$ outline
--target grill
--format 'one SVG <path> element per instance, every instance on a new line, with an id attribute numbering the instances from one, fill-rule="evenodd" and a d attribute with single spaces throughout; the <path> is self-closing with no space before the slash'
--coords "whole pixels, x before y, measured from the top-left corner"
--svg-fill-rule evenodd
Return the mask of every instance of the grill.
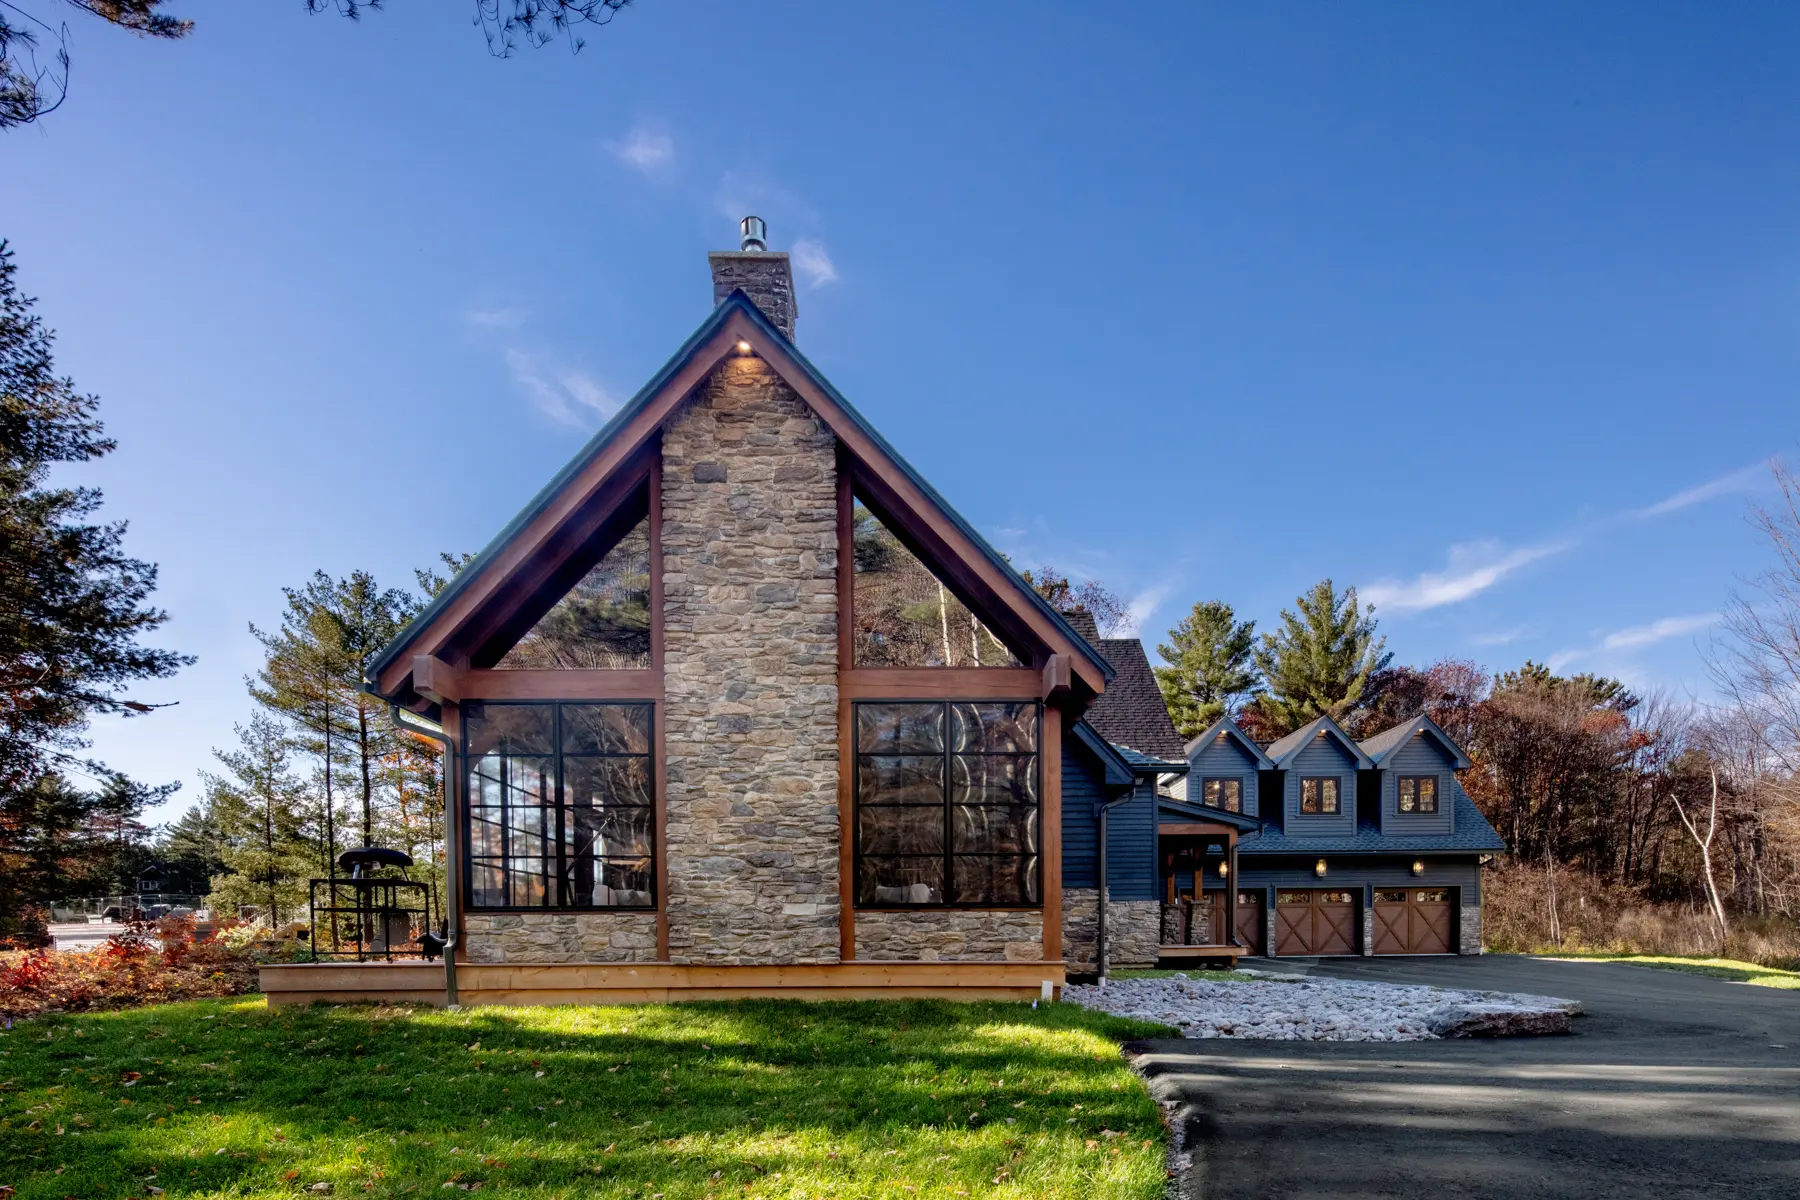
<path id="1" fill-rule="evenodd" d="M 434 958 L 443 949 L 443 937 L 432 932 L 437 906 L 434 887 L 429 882 L 412 880 L 406 873 L 414 864 L 410 855 L 395 849 L 366 846 L 342 852 L 337 861 L 338 875 L 308 882 L 311 919 L 310 940 L 312 960 L 387 961 L 403 958 Z"/>

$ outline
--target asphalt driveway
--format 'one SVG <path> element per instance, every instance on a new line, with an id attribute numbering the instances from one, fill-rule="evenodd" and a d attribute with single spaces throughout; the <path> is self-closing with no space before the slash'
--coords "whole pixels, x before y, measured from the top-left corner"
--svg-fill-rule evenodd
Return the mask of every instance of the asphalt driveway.
<path id="1" fill-rule="evenodd" d="M 1143 1067 L 1159 1097 L 1176 1101 L 1194 1160 L 1183 1181 L 1183 1196 L 1219 1200 L 1273 1197 L 1478 1197 L 1489 1200 L 1535 1197 L 1800 1197 L 1800 994 L 1630 965 L 1487 956 L 1479 958 L 1284 961 L 1281 965 L 1326 976 L 1533 992 L 1579 999 L 1587 1010 L 1571 1037 L 1383 1044 L 1174 1040 L 1144 1043 Z"/>

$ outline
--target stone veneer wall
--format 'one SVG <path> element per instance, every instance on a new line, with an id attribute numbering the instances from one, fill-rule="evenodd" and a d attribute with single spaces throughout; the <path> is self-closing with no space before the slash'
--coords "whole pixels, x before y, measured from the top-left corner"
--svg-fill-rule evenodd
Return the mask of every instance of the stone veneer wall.
<path id="1" fill-rule="evenodd" d="M 668 903 L 671 960 L 706 963 L 827 963 L 839 960 L 836 545 L 835 438 L 759 358 L 728 358 L 663 430 L 662 504 Z"/>
<path id="2" fill-rule="evenodd" d="M 1460 910 L 1458 954 L 1477 955 L 1484 953 L 1482 926 L 1482 911 L 1479 894 L 1470 902 L 1467 894 L 1470 889 L 1464 889 L 1464 903 Z"/>
<path id="3" fill-rule="evenodd" d="M 528 962 L 533 963 L 654 962 L 657 956 L 656 921 L 654 913 L 522 913 L 518 914 L 466 914 L 463 919 L 467 962 L 478 963 Z"/>
<path id="4" fill-rule="evenodd" d="M 855 914 L 856 957 L 860 960 L 902 961 L 941 961 L 978 960 L 1041 961 L 1043 956 L 1043 924 L 1041 912 L 941 909 L 902 911 L 860 911 Z"/>
<path id="5" fill-rule="evenodd" d="M 1124 901 L 1113 899 L 1107 904 L 1109 968 L 1153 966 L 1159 958 L 1161 905 L 1154 901 Z M 1069 888 L 1064 891 L 1063 941 L 1065 961 L 1070 972 L 1089 973 L 1097 971 L 1098 888 Z"/>

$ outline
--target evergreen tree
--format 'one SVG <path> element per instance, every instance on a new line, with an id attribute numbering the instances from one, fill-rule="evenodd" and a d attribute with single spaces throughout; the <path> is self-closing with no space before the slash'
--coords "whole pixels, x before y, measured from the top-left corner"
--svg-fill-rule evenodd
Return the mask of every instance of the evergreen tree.
<path id="1" fill-rule="evenodd" d="M 12 254 L 0 240 L 0 796 L 28 788 L 87 744 L 80 735 L 92 715 L 146 713 L 151 706 L 125 698 L 120 690 L 133 680 L 167 677 L 193 659 L 167 650 L 144 648 L 137 639 L 163 625 L 167 614 L 144 603 L 155 587 L 156 567 L 123 553 L 124 523 L 92 524 L 102 496 L 95 488 L 46 487 L 53 464 L 91 461 L 112 452 L 116 444 L 103 436 L 95 396 L 78 393 L 72 380 L 55 376 L 52 354 L 53 335 L 32 311 L 33 301 L 18 291 Z"/>
<path id="2" fill-rule="evenodd" d="M 1277 736 L 1298 728 L 1324 714 L 1342 721 L 1362 703 L 1371 675 L 1389 665 L 1393 655 L 1385 650 L 1385 638 L 1377 638 L 1373 608 L 1360 607 L 1354 586 L 1339 593 L 1327 578 L 1296 599 L 1297 612 L 1281 611 L 1281 627 L 1275 634 L 1264 634 L 1255 655 L 1256 665 L 1266 679 L 1267 693 L 1256 699 L 1260 728 Z"/>
<path id="3" fill-rule="evenodd" d="M 240 744 L 235 750 L 213 752 L 228 774 L 203 773 L 209 821 L 219 830 L 226 873 L 213 881 L 212 904 L 225 909 L 255 904 L 272 929 L 304 908 L 315 852 L 307 837 L 306 819 L 309 802 L 303 786 L 292 774 L 292 748 L 287 730 L 276 718 L 259 713 L 246 725 L 236 726 Z"/>
<path id="4" fill-rule="evenodd" d="M 1261 687 L 1254 663 L 1254 621 L 1237 622 L 1232 607 L 1221 601 L 1199 602 L 1169 633 L 1169 644 L 1158 645 L 1158 652 L 1169 665 L 1155 667 L 1156 676 L 1178 731 L 1185 739 L 1196 736 L 1227 712 L 1235 712 L 1246 699 L 1253 699 Z"/>
<path id="5" fill-rule="evenodd" d="M 204 895 L 211 889 L 213 878 L 225 872 L 225 840 L 209 805 L 203 803 L 188 809 L 175 822 L 164 828 L 155 848 L 158 863 L 162 867 L 166 890 L 176 893 Z"/>

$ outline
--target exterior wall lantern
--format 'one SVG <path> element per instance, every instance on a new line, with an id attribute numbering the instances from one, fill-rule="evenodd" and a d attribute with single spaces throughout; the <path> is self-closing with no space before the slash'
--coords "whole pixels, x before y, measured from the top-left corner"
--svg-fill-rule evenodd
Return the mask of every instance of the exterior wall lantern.
<path id="1" fill-rule="evenodd" d="M 1423 862 L 1419 860 L 1415 860 L 1411 867 L 1411 871 L 1414 876 L 1422 876 L 1424 872 L 1425 867 Z"/>
<path id="2" fill-rule="evenodd" d="M 1218 869 L 1218 873 L 1221 878 L 1229 878 L 1229 864 L 1226 862 L 1220 862 Z"/>
<path id="3" fill-rule="evenodd" d="M 1327 873 L 1327 864 L 1325 859 L 1321 858 L 1315 863 L 1314 870 L 1315 875 L 1320 878 L 1324 878 Z"/>

